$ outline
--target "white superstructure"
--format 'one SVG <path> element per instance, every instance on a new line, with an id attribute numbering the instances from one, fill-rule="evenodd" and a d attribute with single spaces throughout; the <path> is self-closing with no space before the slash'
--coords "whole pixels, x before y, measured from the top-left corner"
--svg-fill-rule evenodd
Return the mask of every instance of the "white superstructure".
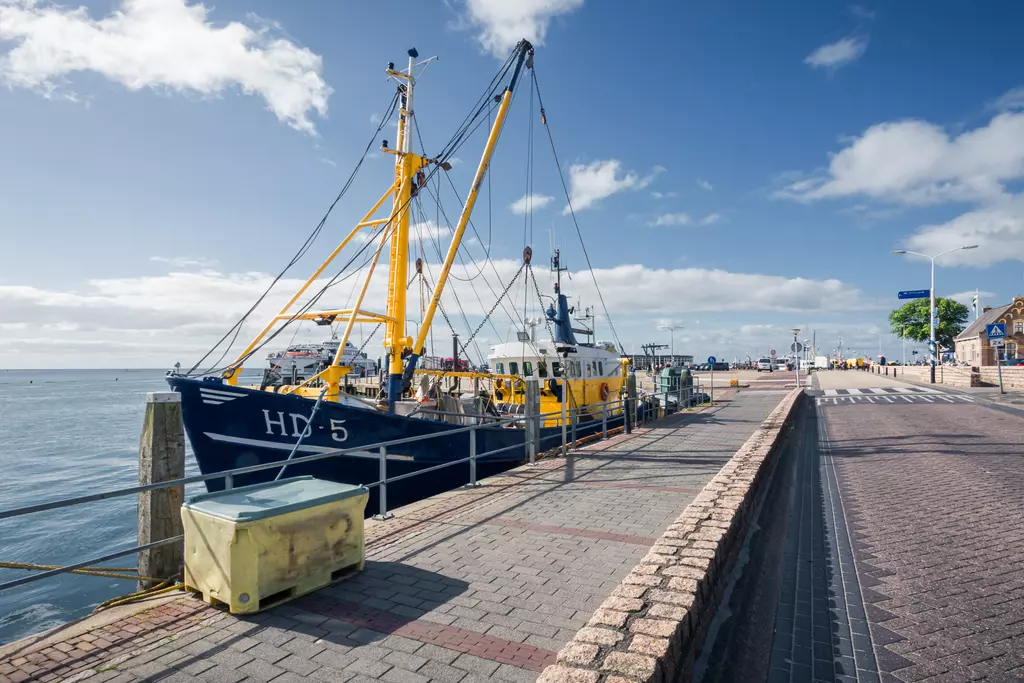
<path id="1" fill-rule="evenodd" d="M 284 383 L 292 383 L 293 376 L 298 382 L 304 381 L 332 363 L 340 343 L 338 339 L 333 338 L 319 344 L 301 344 L 289 346 L 286 350 L 275 352 L 268 355 L 268 364 L 273 375 L 279 376 Z M 356 377 L 375 376 L 378 370 L 376 361 L 368 358 L 365 352 L 360 352 L 352 343 L 347 343 L 342 356 L 341 365 L 348 365 L 354 368 L 352 375 Z"/>

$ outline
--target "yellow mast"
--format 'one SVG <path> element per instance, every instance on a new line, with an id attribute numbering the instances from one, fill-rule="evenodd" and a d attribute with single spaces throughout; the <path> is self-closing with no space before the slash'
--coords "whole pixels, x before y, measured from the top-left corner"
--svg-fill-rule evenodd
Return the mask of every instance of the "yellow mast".
<path id="1" fill-rule="evenodd" d="M 393 374 L 389 379 L 389 406 L 392 405 L 392 382 L 396 382 L 395 389 L 400 393 L 402 382 L 410 380 L 415 370 L 418 359 L 425 351 L 424 344 L 434 315 L 459 247 L 482 184 L 488 170 L 497 140 L 500 135 L 511 101 L 513 91 L 524 63 L 533 53 L 532 45 L 527 40 L 522 40 L 517 47 L 516 65 L 511 80 L 501 96 L 501 100 L 468 195 L 457 224 L 456 229 L 414 345 L 410 342 L 412 352 L 405 367 L 404 375 L 396 379 Z"/>
<path id="2" fill-rule="evenodd" d="M 384 344 L 388 354 L 387 408 L 391 412 L 415 370 L 418 357 L 423 354 L 426 336 L 488 168 L 511 102 L 512 92 L 527 56 L 533 53 L 532 45 L 524 40 L 517 46 L 515 68 L 511 81 L 504 91 L 465 205 L 461 214 L 439 278 L 433 292 L 416 340 L 406 335 L 408 261 L 411 202 L 424 179 L 422 170 L 430 164 L 438 164 L 446 171 L 451 168 L 444 160 L 427 158 L 412 151 L 414 118 L 413 97 L 417 52 L 414 47 L 408 51 L 408 72 L 398 71 L 389 63 L 388 75 L 402 82 L 396 146 L 388 149 L 386 141 L 381 151 L 396 155 L 394 183 L 313 274 L 259 333 L 222 375 L 227 384 L 235 385 L 245 360 L 277 323 L 304 320 L 338 319 L 347 323 L 342 341 L 331 365 L 302 384 L 307 385 L 317 379 L 328 382 L 330 390 L 323 398 L 329 401 L 338 401 L 340 378 L 352 368 L 340 366 L 346 344 L 355 322 L 377 322 L 386 325 Z M 382 225 L 380 241 L 356 303 L 352 308 L 302 312 L 294 314 L 287 313 L 361 229 Z M 362 310 L 361 305 L 384 245 L 390 239 L 387 313 L 383 315 Z M 373 219 L 374 215 L 390 196 L 393 200 L 389 218 Z M 296 392 L 301 386 L 288 389 Z"/>

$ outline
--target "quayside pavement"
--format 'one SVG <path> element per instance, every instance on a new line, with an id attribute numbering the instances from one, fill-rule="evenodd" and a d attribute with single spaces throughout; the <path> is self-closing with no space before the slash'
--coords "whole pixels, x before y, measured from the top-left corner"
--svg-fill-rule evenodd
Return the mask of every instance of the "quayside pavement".
<path id="1" fill-rule="evenodd" d="M 740 574 L 730 607 L 736 616 L 728 638 L 720 637 L 703 682 L 743 680 L 776 682 L 904 682 L 1016 681 L 1024 676 L 1024 417 L 976 401 L 948 400 L 957 394 L 934 384 L 935 393 L 909 394 L 913 400 L 877 400 L 919 387 L 848 370 L 817 375 L 814 407 L 802 414 L 780 459 L 757 524 L 759 535 L 750 541 L 749 562 Z M 824 398 L 825 390 L 848 391 L 836 401 Z"/>
<path id="2" fill-rule="evenodd" d="M 633 432 L 578 450 L 567 459 L 549 458 L 487 480 L 476 489 L 451 492 L 399 509 L 388 522 L 367 521 L 367 569 L 354 577 L 258 615 L 236 618 L 208 607 L 193 597 L 178 597 L 99 626 L 68 628 L 43 641 L 25 641 L 0 649 L 0 683 L 26 681 L 207 681 L 211 683 L 317 680 L 358 683 L 370 681 L 471 683 L 480 680 L 533 681 L 575 634 L 684 509 L 781 401 L 786 392 L 728 392 L 718 406 L 670 417 Z"/>

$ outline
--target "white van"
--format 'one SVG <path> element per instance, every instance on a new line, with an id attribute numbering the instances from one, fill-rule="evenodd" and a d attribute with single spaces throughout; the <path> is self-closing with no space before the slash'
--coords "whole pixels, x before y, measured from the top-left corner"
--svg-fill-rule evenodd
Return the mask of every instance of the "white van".
<path id="1" fill-rule="evenodd" d="M 759 358 L 756 364 L 756 368 L 758 372 L 767 371 L 772 371 L 772 360 L 769 358 Z"/>

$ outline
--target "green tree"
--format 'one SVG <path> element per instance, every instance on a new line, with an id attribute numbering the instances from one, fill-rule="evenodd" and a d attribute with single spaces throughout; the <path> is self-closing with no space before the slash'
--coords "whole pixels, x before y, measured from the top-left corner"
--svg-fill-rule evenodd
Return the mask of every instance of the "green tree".
<path id="1" fill-rule="evenodd" d="M 897 336 L 902 336 L 905 327 L 907 338 L 917 342 L 929 341 L 929 299 L 915 299 L 890 312 L 889 319 L 892 333 Z M 951 350 L 954 346 L 954 338 L 965 328 L 969 315 L 969 308 L 953 299 L 937 298 L 938 318 L 936 332 L 936 339 L 940 348 Z"/>

